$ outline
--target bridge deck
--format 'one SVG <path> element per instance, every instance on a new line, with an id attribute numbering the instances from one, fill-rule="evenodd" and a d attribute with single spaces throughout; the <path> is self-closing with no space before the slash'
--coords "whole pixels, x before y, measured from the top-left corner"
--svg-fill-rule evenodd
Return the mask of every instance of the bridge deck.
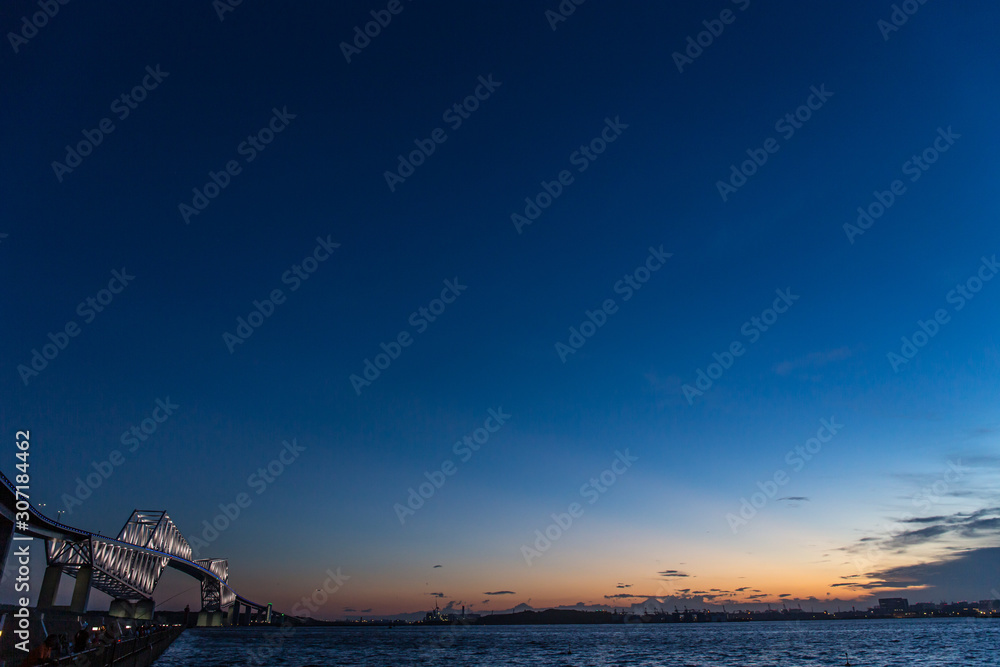
<path id="1" fill-rule="evenodd" d="M 42 513 L 29 502 L 28 511 L 31 517 L 26 528 L 17 528 L 17 533 L 50 541 L 59 540 L 71 543 L 101 543 L 132 552 L 136 555 L 145 555 L 165 560 L 166 565 L 202 581 L 214 580 L 231 595 L 232 599 L 246 606 L 260 610 L 266 610 L 267 606 L 255 602 L 237 593 L 229 586 L 227 581 L 199 563 L 178 555 L 144 546 L 134 544 L 112 537 L 90 532 L 55 521 Z M 17 489 L 4 473 L 0 472 L 0 516 L 14 524 L 17 504 Z"/>

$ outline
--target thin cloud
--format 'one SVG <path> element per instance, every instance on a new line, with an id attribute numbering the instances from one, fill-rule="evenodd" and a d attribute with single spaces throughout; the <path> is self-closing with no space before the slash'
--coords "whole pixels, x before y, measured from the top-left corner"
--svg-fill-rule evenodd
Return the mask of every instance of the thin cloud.
<path id="1" fill-rule="evenodd" d="M 830 584 L 830 587 L 842 587 L 861 590 L 891 590 L 922 589 L 926 586 L 912 581 L 890 580 L 879 579 L 879 580 L 862 583 L 840 583 Z"/>
<path id="2" fill-rule="evenodd" d="M 779 375 L 786 376 L 797 370 L 817 368 L 824 366 L 829 363 L 837 361 L 841 361 L 851 357 L 853 353 L 849 348 L 845 347 L 835 349 L 823 352 L 814 352 L 802 357 L 792 360 L 781 362 L 774 367 L 774 372 Z"/>
<path id="3" fill-rule="evenodd" d="M 947 535 L 971 539 L 1000 535 L 1000 507 L 988 507 L 970 513 L 958 512 L 951 515 L 939 515 L 924 517 L 911 517 L 899 520 L 900 526 L 922 526 L 908 530 L 904 530 L 882 537 L 866 536 L 859 539 L 855 546 L 842 548 L 848 552 L 859 552 L 873 547 L 903 553 L 909 548 L 934 542 Z"/>
<path id="4" fill-rule="evenodd" d="M 516 594 L 514 591 L 503 590 L 499 591 L 484 592 L 484 594 L 493 596 L 502 595 L 511 595 Z"/>
<path id="5" fill-rule="evenodd" d="M 904 531 L 892 537 L 886 541 L 887 547 L 895 549 L 922 544 L 933 541 L 942 535 L 949 533 L 952 529 L 950 527 L 942 525 L 933 525 L 922 528 L 908 531 Z"/>
<path id="6" fill-rule="evenodd" d="M 932 516 L 930 517 L 914 517 L 900 520 L 900 523 L 914 523 L 918 524 L 929 523 L 938 523 L 947 521 L 948 517 L 944 516 Z M 867 539 L 874 539 L 872 538 L 864 538 Z"/>

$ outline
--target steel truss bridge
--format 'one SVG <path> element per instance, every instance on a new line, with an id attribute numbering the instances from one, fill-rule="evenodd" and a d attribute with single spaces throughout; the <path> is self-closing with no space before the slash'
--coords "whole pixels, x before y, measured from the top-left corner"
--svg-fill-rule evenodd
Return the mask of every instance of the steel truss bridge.
<path id="1" fill-rule="evenodd" d="M 0 471 L 0 568 L 9 556 L 15 530 L 19 534 L 45 540 L 47 565 L 37 604 L 39 608 L 53 607 L 61 576 L 64 572 L 76 579 L 70 610 L 83 613 L 86 609 L 91 587 L 113 597 L 111 614 L 141 618 L 151 618 L 153 607 L 152 594 L 165 568 L 171 567 L 200 580 L 202 608 L 199 618 L 199 625 L 221 625 L 226 611 L 228 624 L 239 623 L 242 605 L 244 623 L 254 619 L 270 621 L 271 605 L 261 605 L 236 593 L 228 584 L 229 568 L 227 559 L 192 559 L 192 548 L 165 511 L 134 511 L 116 538 L 86 531 L 57 522 L 40 513 L 30 502 L 18 498 L 15 485 Z M 26 526 L 16 520 L 17 511 L 27 512 L 30 518 Z"/>

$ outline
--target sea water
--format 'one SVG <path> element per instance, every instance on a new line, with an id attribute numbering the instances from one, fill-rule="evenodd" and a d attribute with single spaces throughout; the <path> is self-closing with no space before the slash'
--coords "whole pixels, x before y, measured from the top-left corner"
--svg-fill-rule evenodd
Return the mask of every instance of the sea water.
<path id="1" fill-rule="evenodd" d="M 603 666 L 645 666 L 678 665 L 704 667 L 823 666 L 851 664 L 861 666 L 1000 665 L 1000 619 L 955 619 L 864 620 L 671 624 L 522 626 L 442 626 L 412 627 L 206 628 L 186 630 L 154 665 L 158 667 L 198 667 L 266 665 L 302 667 L 309 665 L 361 665 L 396 666 L 437 664 L 464 667 L 504 665 Z"/>

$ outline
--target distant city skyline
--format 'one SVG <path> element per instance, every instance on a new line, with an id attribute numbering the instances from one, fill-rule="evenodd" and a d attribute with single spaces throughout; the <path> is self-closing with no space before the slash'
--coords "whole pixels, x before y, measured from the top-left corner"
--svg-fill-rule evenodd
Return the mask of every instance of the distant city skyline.
<path id="1" fill-rule="evenodd" d="M 416 622 L 427 620 L 430 615 L 454 622 L 461 619 L 472 620 L 486 616 L 511 615 L 552 610 L 561 611 L 605 612 L 640 617 L 640 621 L 661 615 L 710 612 L 714 618 L 772 620 L 770 613 L 793 620 L 800 617 L 792 614 L 829 614 L 835 618 L 850 618 L 863 617 L 874 618 L 892 616 L 899 618 L 922 617 L 926 615 L 969 615 L 976 612 L 980 615 L 1000 615 L 1000 599 L 989 599 L 973 601 L 911 602 L 905 598 L 875 599 L 874 604 L 864 607 L 839 607 L 832 610 L 822 609 L 810 604 L 803 606 L 787 599 L 774 604 L 754 604 L 747 607 L 708 605 L 696 608 L 650 598 L 642 601 L 626 605 L 567 605 L 550 608 L 536 608 L 523 602 L 507 609 L 475 611 L 461 607 L 436 608 L 431 612 L 418 612 L 389 615 L 372 615 L 362 610 L 344 609 L 343 621 L 393 621 Z"/>

